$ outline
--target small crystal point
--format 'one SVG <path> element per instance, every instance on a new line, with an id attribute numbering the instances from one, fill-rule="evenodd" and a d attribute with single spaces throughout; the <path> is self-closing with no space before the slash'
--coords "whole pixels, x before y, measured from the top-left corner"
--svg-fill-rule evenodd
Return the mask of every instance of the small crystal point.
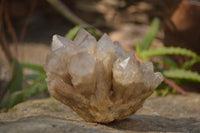
<path id="1" fill-rule="evenodd" d="M 151 88 L 153 89 L 158 87 L 164 79 L 163 75 L 159 72 L 155 72 L 154 74 L 153 81 L 152 80 L 153 84 L 151 84 Z"/>
<path id="2" fill-rule="evenodd" d="M 85 52 L 83 51 L 87 52 L 86 51 L 91 54 L 94 54 L 95 52 L 97 42 L 95 38 L 96 37 L 94 37 L 89 33 L 83 29 L 80 29 L 77 35 L 74 40 L 75 45 L 77 45 L 79 50 L 79 52 Z"/>
<path id="3" fill-rule="evenodd" d="M 108 51 L 114 51 L 114 47 L 113 42 L 109 37 L 107 34 L 103 34 L 103 35 L 100 39 L 97 44 L 98 50 L 102 50 L 103 52 L 103 50 Z"/>
<path id="4" fill-rule="evenodd" d="M 130 59 L 130 57 L 128 57 L 128 58 L 121 62 L 120 65 L 124 70 L 126 68 L 128 63 Z"/>
<path id="5" fill-rule="evenodd" d="M 85 30 L 84 29 L 80 29 L 76 36 L 74 40 L 74 42 L 76 45 L 80 45 L 86 41 L 88 41 L 90 44 L 91 42 L 89 41 L 92 41 L 96 42 L 95 36 L 94 38 L 90 33 L 89 33 Z"/>
<path id="6" fill-rule="evenodd" d="M 114 45 L 116 58 L 120 58 L 124 59 L 128 57 L 134 57 L 134 53 L 131 51 L 125 51 L 121 43 L 117 41 L 114 41 L 113 43 Z"/>
<path id="7" fill-rule="evenodd" d="M 54 51 L 59 48 L 65 45 L 69 44 L 73 44 L 74 43 L 70 40 L 59 35 L 53 35 L 52 43 L 51 47 L 51 51 Z"/>

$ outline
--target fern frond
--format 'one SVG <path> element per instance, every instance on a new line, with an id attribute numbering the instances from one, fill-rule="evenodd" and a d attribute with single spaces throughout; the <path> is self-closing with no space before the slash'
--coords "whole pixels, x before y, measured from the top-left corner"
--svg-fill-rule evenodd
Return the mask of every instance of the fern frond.
<path id="1" fill-rule="evenodd" d="M 174 47 L 165 47 L 161 48 L 153 49 L 146 50 L 142 52 L 141 52 L 140 56 L 141 54 L 142 58 L 147 58 L 156 56 L 167 55 L 179 55 L 186 56 L 194 58 L 200 58 L 198 55 L 190 50 L 184 49 L 186 48 Z"/>
<path id="2" fill-rule="evenodd" d="M 196 82 L 200 82 L 200 74 L 196 72 L 194 72 L 187 70 L 180 69 L 177 69 L 173 70 L 167 70 L 163 71 L 164 76 L 169 78 L 180 79 L 184 79 Z"/>

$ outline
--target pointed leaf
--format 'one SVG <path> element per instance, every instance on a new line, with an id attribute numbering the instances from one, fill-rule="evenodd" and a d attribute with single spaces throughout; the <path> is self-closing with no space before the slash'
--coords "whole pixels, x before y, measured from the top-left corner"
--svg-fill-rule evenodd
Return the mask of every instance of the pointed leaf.
<path id="1" fill-rule="evenodd" d="M 77 34 L 78 32 L 82 27 L 83 26 L 76 26 L 70 30 L 69 31 L 65 36 L 65 38 L 67 38 L 71 40 L 73 40 Z"/>
<path id="2" fill-rule="evenodd" d="M 141 58 L 147 58 L 156 56 L 169 55 L 180 55 L 187 56 L 193 58 L 199 58 L 199 56 L 195 53 L 190 50 L 184 49 L 186 48 L 174 47 L 162 47 L 164 48 L 151 49 L 143 51 L 140 55 L 143 57 Z"/>
<path id="3" fill-rule="evenodd" d="M 176 69 L 174 70 L 167 70 L 163 71 L 164 76 L 168 77 L 168 78 L 183 79 L 192 81 L 196 82 L 200 82 L 200 74 L 196 72 L 189 71 L 189 70 Z"/>
<path id="4" fill-rule="evenodd" d="M 146 50 L 149 49 L 149 48 L 151 45 L 156 36 L 159 29 L 160 22 L 158 18 L 155 18 L 152 22 L 152 23 L 149 30 L 148 31 L 140 46 L 140 51 Z"/>
<path id="5" fill-rule="evenodd" d="M 12 93 L 12 94 L 9 95 L 6 106 L 7 106 L 8 109 L 13 107 L 15 105 L 24 101 L 24 96 L 22 90 L 21 91 L 17 91 Z"/>
<path id="6" fill-rule="evenodd" d="M 22 89 L 23 77 L 22 67 L 21 66 L 19 62 L 17 61 L 19 60 L 14 59 L 13 61 L 13 65 L 12 72 L 13 70 L 12 75 L 12 79 L 9 85 L 8 89 L 9 93 L 13 93 L 14 92 Z"/>
<path id="7" fill-rule="evenodd" d="M 46 73 L 41 65 L 32 64 L 28 63 L 21 63 L 22 67 L 25 68 L 36 71 L 42 74 L 45 74 Z"/>
<path id="8" fill-rule="evenodd" d="M 27 98 L 31 97 L 31 96 L 36 94 L 40 92 L 40 89 L 42 89 L 42 88 L 38 88 L 38 84 L 45 82 L 44 83 L 46 84 L 45 80 L 46 76 L 47 75 L 43 75 L 34 80 L 32 84 L 31 84 L 27 87 L 24 89 L 25 98 Z"/>

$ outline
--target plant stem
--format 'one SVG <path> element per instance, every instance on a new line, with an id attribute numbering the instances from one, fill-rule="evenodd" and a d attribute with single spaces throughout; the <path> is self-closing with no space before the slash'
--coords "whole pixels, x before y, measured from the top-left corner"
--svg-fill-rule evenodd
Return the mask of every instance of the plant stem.
<path id="1" fill-rule="evenodd" d="M 13 57 L 12 56 L 7 42 L 5 36 L 3 21 L 3 7 L 1 3 L 0 8 L 0 36 L 1 34 L 0 40 L 0 44 L 2 47 L 2 49 L 9 63 L 11 64 L 13 60 Z"/>
<path id="2" fill-rule="evenodd" d="M 70 11 L 70 9 L 59 0 L 45 0 L 54 7 L 55 7 L 56 10 L 62 14 L 62 15 L 73 23 L 77 25 L 88 25 L 87 23 L 78 17 L 73 13 Z"/>
<path id="3" fill-rule="evenodd" d="M 11 22 L 10 18 L 7 4 L 7 0 L 2 0 L 3 10 L 4 8 L 3 12 L 4 10 L 4 15 L 5 23 L 7 27 L 9 33 L 12 38 L 14 44 L 16 55 L 17 57 L 18 53 L 17 55 L 18 51 L 18 47 L 17 44 L 18 46 L 18 41 L 16 33 Z"/>
<path id="4" fill-rule="evenodd" d="M 171 86 L 171 87 L 175 89 L 182 94 L 186 96 L 188 96 L 187 92 L 186 92 L 179 86 L 174 82 L 172 80 L 165 78 L 164 79 L 165 83 L 166 83 Z"/>
<path id="5" fill-rule="evenodd" d="M 20 35 L 20 39 L 19 42 L 22 43 L 24 39 L 26 31 L 27 28 L 30 20 L 34 11 L 37 4 L 37 0 L 32 0 L 31 7 L 27 18 L 22 30 Z"/>

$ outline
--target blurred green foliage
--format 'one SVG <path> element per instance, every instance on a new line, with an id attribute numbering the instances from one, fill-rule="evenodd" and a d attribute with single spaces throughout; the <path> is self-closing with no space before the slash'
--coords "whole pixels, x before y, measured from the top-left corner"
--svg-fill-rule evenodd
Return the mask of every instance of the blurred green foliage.
<path id="1" fill-rule="evenodd" d="M 139 57 L 146 62 L 148 61 L 152 61 L 154 63 L 154 67 L 156 71 L 160 71 L 166 77 L 173 80 L 176 84 L 181 84 L 186 81 L 192 82 L 196 82 L 200 83 L 200 76 L 197 72 L 193 72 L 189 70 L 195 63 L 200 62 L 200 56 L 193 52 L 184 48 L 176 47 L 167 47 L 157 48 L 153 49 L 151 48 L 153 40 L 154 40 L 159 30 L 160 24 L 160 20 L 156 17 L 152 22 L 150 27 L 146 35 L 140 45 L 139 42 L 136 46 L 136 52 Z M 101 36 L 101 33 L 97 33 L 95 29 L 90 27 L 85 26 L 76 26 L 70 30 L 66 35 L 65 37 L 69 39 L 73 40 L 76 35 L 81 28 L 83 28 L 96 37 L 97 41 Z M 175 90 L 169 85 L 163 82 L 159 87 L 154 90 L 156 94 L 164 96 L 171 93 L 176 93 L 176 90 Z M 168 56 L 169 55 L 175 55 L 186 56 L 191 58 L 190 60 L 186 62 L 181 66 Z M 154 57 L 159 58 L 159 62 L 154 62 L 154 61 L 150 59 Z"/>
<path id="2" fill-rule="evenodd" d="M 195 53 L 187 49 L 178 47 L 165 47 L 153 49 L 151 47 L 152 43 L 156 36 L 159 30 L 159 19 L 155 18 L 152 22 L 151 26 L 141 44 L 137 44 L 136 49 L 136 53 L 145 61 L 150 61 L 152 57 L 159 57 L 158 62 L 154 62 L 154 66 L 156 71 L 158 71 L 162 72 L 164 76 L 172 80 L 179 85 L 186 81 L 200 83 L 200 74 L 196 72 L 193 72 L 189 70 L 195 63 L 200 62 L 200 56 L 199 56 Z M 155 91 L 156 94 L 161 95 L 166 95 L 170 93 L 174 93 L 175 92 L 170 86 L 165 83 L 162 83 Z M 179 66 L 174 60 L 167 56 L 169 55 L 177 55 L 190 57 L 190 60 L 185 62 L 182 66 Z"/>
<path id="3" fill-rule="evenodd" d="M 92 35 L 98 40 L 99 40 L 101 36 L 101 32 L 95 28 L 91 26 L 83 26 L 79 25 L 77 26 L 76 26 L 70 30 L 69 31 L 65 36 L 67 38 L 71 40 L 73 40 L 77 34 L 80 29 L 82 28 L 86 30 L 87 31 Z"/>
<path id="4" fill-rule="evenodd" d="M 21 63 L 21 65 L 16 58 L 15 60 L 14 58 L 12 71 L 13 71 L 12 75 L 12 79 L 8 87 L 8 97 L 0 103 L 1 108 L 5 108 L 7 109 L 11 108 L 15 105 L 26 100 L 31 97 L 42 92 L 47 91 L 47 86 L 45 81 L 46 75 L 45 71 L 44 71 L 42 66 L 34 64 L 25 63 Z M 26 74 L 22 71 L 25 69 L 27 69 L 33 71 L 33 74 Z"/>
<path id="5" fill-rule="evenodd" d="M 200 57 L 195 53 L 189 50 L 183 48 L 175 47 L 167 47 L 152 49 L 151 47 L 152 43 L 156 36 L 159 30 L 159 19 L 155 18 L 153 21 L 149 30 L 141 43 L 142 44 L 137 44 L 136 49 L 136 54 L 140 57 L 145 61 L 152 61 L 151 58 L 154 57 L 160 58 L 158 62 L 153 62 L 156 71 L 162 72 L 164 76 L 172 80 L 178 84 L 180 84 L 184 81 L 196 82 L 200 83 L 200 74 L 196 72 L 193 72 L 189 70 L 191 66 L 200 61 Z M 45 80 L 46 74 L 42 66 L 34 64 L 24 63 L 19 63 L 16 58 L 13 62 L 13 70 L 12 79 L 8 87 L 8 97 L 0 104 L 1 108 L 5 108 L 8 109 L 21 102 L 22 102 L 31 97 L 42 92 L 47 91 L 47 86 Z M 101 33 L 93 27 L 85 26 L 76 26 L 70 30 L 65 36 L 67 38 L 73 40 L 80 29 L 83 28 L 91 34 L 96 37 L 97 41 L 101 37 Z M 172 93 L 176 93 L 176 91 L 167 84 L 163 82 L 157 89 L 156 87 L 155 93 L 163 96 Z M 190 60 L 186 62 L 181 66 L 171 59 L 168 55 L 178 55 L 190 57 Z M 31 74 L 25 74 L 24 71 L 26 69 L 34 72 Z"/>

